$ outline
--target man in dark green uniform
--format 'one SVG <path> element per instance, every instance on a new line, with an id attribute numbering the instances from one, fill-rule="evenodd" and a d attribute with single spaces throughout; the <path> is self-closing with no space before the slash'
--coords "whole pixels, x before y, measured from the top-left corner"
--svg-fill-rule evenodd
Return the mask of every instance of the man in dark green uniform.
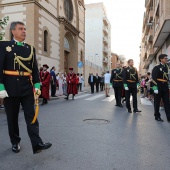
<path id="1" fill-rule="evenodd" d="M 137 69 L 134 66 L 133 68 L 134 63 L 132 59 L 129 59 L 128 62 L 128 67 L 124 68 L 123 73 L 123 81 L 125 90 L 126 100 L 126 106 L 128 110 L 129 113 L 132 113 L 130 102 L 130 96 L 132 93 L 133 101 L 133 111 L 134 113 L 138 112 L 142 112 L 139 110 L 138 111 L 137 100 L 137 87 L 139 86 L 138 77 Z"/>
<path id="2" fill-rule="evenodd" d="M 9 134 L 12 145 L 12 151 L 16 153 L 20 152 L 20 146 L 19 144 L 21 139 L 19 133 L 18 119 L 20 104 L 22 105 L 24 112 L 25 119 L 26 121 L 28 134 L 31 140 L 33 151 L 34 154 L 42 151 L 51 147 L 52 143 L 43 143 L 43 142 L 39 135 L 39 125 L 37 119 L 34 124 L 32 121 L 35 115 L 34 104 L 34 95 L 36 99 L 40 94 L 39 90 L 40 88 L 40 83 L 38 70 L 37 65 L 35 49 L 33 46 L 24 43 L 26 36 L 26 29 L 24 23 L 20 22 L 12 22 L 10 28 L 13 35 L 13 41 L 6 41 L 0 42 L 0 98 L 4 98 L 4 103 L 7 116 Z M 35 94 L 33 91 L 34 88 Z"/>
<path id="3" fill-rule="evenodd" d="M 163 100 L 165 111 L 167 118 L 168 122 L 170 122 L 170 113 L 169 96 L 169 68 L 167 64 L 167 59 L 168 59 L 166 54 L 162 54 L 158 56 L 160 57 L 159 58 L 160 64 L 155 66 L 153 69 L 152 74 L 152 83 L 154 84 L 153 89 L 155 94 L 154 95 L 154 112 L 155 120 L 163 122 L 162 118 L 161 120 L 161 115 L 159 111 L 160 103 L 161 99 Z"/>
<path id="4" fill-rule="evenodd" d="M 117 62 L 116 67 L 118 67 L 112 70 L 111 78 L 111 82 L 114 89 L 116 102 L 116 106 L 121 107 L 123 107 L 122 103 L 121 105 L 121 100 L 123 85 L 123 80 L 122 69 L 120 63 L 118 63 Z"/>

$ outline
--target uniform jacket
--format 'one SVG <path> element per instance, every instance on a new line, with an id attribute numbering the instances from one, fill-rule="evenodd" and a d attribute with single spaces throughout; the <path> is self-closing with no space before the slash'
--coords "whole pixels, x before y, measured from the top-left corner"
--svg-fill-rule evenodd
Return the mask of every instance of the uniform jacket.
<path id="1" fill-rule="evenodd" d="M 113 69 L 112 71 L 111 78 L 111 82 L 114 88 L 115 87 L 123 87 L 123 78 L 122 69 Z M 117 80 L 119 81 L 116 81 Z"/>
<path id="2" fill-rule="evenodd" d="M 32 76 L 33 84 L 38 83 L 40 82 L 39 77 L 39 73 L 37 65 L 35 50 L 35 48 L 33 48 L 33 52 L 31 56 L 31 47 L 30 45 L 25 43 L 24 46 L 18 46 L 14 40 L 10 41 L 0 41 L 0 83 L 4 85 L 7 92 L 9 96 L 17 97 L 22 96 L 33 94 L 33 87 L 29 76 L 17 76 L 5 75 L 2 70 L 17 71 L 22 71 L 29 72 L 24 68 L 15 60 L 15 56 L 20 56 L 21 60 L 20 60 L 28 69 L 32 71 Z M 27 58 L 32 58 L 28 61 L 23 61 L 29 59 Z"/>
<path id="3" fill-rule="evenodd" d="M 131 67 L 129 66 L 123 69 L 123 84 L 127 84 L 128 86 L 129 87 L 136 88 L 137 86 L 138 81 L 139 83 L 138 77 L 138 73 L 136 68 L 135 67 Z M 128 82 L 127 80 L 134 81 L 132 82 Z"/>
<path id="4" fill-rule="evenodd" d="M 89 84 L 94 83 L 95 85 L 96 81 L 96 78 L 93 74 L 93 82 L 91 82 L 91 74 L 88 79 L 88 82 Z"/>
<path id="5" fill-rule="evenodd" d="M 168 88 L 169 76 L 169 68 L 167 64 L 164 65 L 160 63 L 161 64 L 157 65 L 153 68 L 152 75 L 152 81 L 154 87 L 155 85 L 158 86 L 158 90 L 159 89 L 163 87 L 164 87 Z M 167 82 L 163 82 L 156 80 L 159 79 L 167 80 Z"/>

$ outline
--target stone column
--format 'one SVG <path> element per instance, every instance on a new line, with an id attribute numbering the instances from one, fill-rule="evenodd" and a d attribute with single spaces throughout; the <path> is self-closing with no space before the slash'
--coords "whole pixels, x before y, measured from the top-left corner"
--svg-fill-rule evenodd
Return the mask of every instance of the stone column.
<path id="1" fill-rule="evenodd" d="M 60 59 L 59 70 L 64 70 L 64 41 L 65 31 L 65 27 L 63 23 L 60 23 Z"/>

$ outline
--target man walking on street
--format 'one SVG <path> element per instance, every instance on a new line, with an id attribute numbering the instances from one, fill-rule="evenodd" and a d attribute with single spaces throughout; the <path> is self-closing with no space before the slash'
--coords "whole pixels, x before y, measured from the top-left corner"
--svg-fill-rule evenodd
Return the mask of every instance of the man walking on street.
<path id="1" fill-rule="evenodd" d="M 34 94 L 36 99 L 38 99 L 40 92 L 40 83 L 38 70 L 37 65 L 35 49 L 34 47 L 24 42 L 26 37 L 26 31 L 25 24 L 17 21 L 11 23 L 10 31 L 12 32 L 13 36 L 13 41 L 8 41 L 0 42 L 0 98 L 4 98 L 4 104 L 7 116 L 8 127 L 10 139 L 12 144 L 12 151 L 16 153 L 20 152 L 20 143 L 21 139 L 19 134 L 18 115 L 19 117 L 20 102 L 24 110 L 25 122 L 26 120 L 28 134 L 31 140 L 33 152 L 35 154 L 40 152 L 51 147 L 53 145 L 50 143 L 43 143 L 43 142 L 39 135 L 39 124 L 37 119 L 34 124 L 32 122 L 35 115 L 34 112 Z M 35 94 L 33 91 L 33 85 L 35 89 Z"/>
<path id="2" fill-rule="evenodd" d="M 55 70 L 56 70 L 54 66 L 53 66 L 50 71 L 51 79 L 51 97 L 57 97 L 56 94 L 56 75 Z"/>
<path id="3" fill-rule="evenodd" d="M 51 76 L 49 72 L 46 70 L 50 67 L 46 64 L 44 64 L 43 67 L 43 71 L 40 72 L 40 76 L 41 86 L 42 96 L 43 100 L 41 105 L 44 105 L 48 103 L 48 101 L 47 101 L 49 98 L 50 82 Z"/>
<path id="4" fill-rule="evenodd" d="M 169 96 L 169 89 L 168 85 L 169 81 L 169 68 L 167 64 L 168 59 L 166 54 L 162 54 L 158 56 L 160 57 L 159 58 L 160 64 L 155 66 L 153 69 L 152 74 L 152 82 L 154 86 L 153 85 L 154 95 L 154 112 L 155 120 L 163 122 L 162 118 L 161 120 L 161 115 L 159 111 L 159 110 L 161 99 L 163 100 L 165 111 L 167 119 L 167 120 L 170 124 L 170 113 Z"/>
<path id="5" fill-rule="evenodd" d="M 138 77 L 137 69 L 134 67 L 133 66 L 134 64 L 133 59 L 129 59 L 128 62 L 128 67 L 124 68 L 123 73 L 123 81 L 125 90 L 126 100 L 126 106 L 128 110 L 129 113 L 132 113 L 130 102 L 130 96 L 132 93 L 133 101 L 133 111 L 134 113 L 138 112 L 142 112 L 139 110 L 138 111 L 137 98 L 137 87 L 139 86 Z"/>
<path id="6" fill-rule="evenodd" d="M 98 73 L 96 73 L 96 82 L 95 80 L 96 88 L 96 92 L 98 93 L 99 92 L 99 88 L 100 80 L 101 79 L 98 75 Z"/>
<path id="7" fill-rule="evenodd" d="M 111 97 L 109 95 L 110 87 L 111 73 L 110 75 L 109 71 L 107 71 L 104 76 L 105 87 L 105 91 L 106 97 Z"/>
<path id="8" fill-rule="evenodd" d="M 94 91 L 94 87 L 96 80 L 95 76 L 94 76 L 92 72 L 89 76 L 88 81 L 89 84 L 91 88 L 91 92 L 93 95 Z"/>
<path id="9" fill-rule="evenodd" d="M 116 102 L 116 106 L 121 107 L 123 107 L 122 103 L 121 105 L 121 100 L 123 85 L 123 80 L 122 69 L 120 63 L 117 63 L 116 66 L 116 68 L 112 70 L 111 78 L 111 82 L 114 89 Z"/>
<path id="10" fill-rule="evenodd" d="M 69 95 L 72 94 L 72 100 L 74 100 L 74 97 L 77 93 L 78 95 L 77 83 L 76 85 L 77 80 L 76 82 L 77 77 L 75 73 L 73 72 L 73 68 L 71 67 L 69 68 L 70 72 L 70 74 L 69 72 L 66 79 L 67 81 L 67 97 L 64 99 L 68 100 L 69 99 Z"/>

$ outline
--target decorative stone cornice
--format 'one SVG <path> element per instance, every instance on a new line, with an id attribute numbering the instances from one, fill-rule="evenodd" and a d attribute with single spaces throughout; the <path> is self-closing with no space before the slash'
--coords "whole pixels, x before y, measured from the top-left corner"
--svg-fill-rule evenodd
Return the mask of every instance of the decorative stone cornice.
<path id="1" fill-rule="evenodd" d="M 64 17 L 59 16 L 58 19 L 59 23 L 63 23 L 61 24 L 65 25 L 66 29 L 67 29 L 75 35 L 79 35 L 80 31 L 75 27 Z"/>
<path id="2" fill-rule="evenodd" d="M 78 3 L 78 4 L 84 8 L 85 10 L 85 7 L 83 3 L 79 0 Z"/>

